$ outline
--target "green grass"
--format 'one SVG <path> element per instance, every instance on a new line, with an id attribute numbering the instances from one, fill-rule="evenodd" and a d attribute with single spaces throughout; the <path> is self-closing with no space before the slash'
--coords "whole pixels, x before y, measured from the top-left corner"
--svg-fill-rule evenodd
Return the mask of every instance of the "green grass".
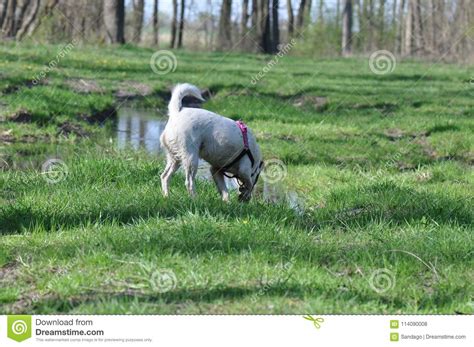
<path id="1" fill-rule="evenodd" d="M 60 46 L 43 47 L 0 45 L 0 69 L 1 113 L 0 134 L 7 132 L 13 139 L 0 144 L 4 170 L 0 172 L 0 313 L 441 313 L 474 313 L 473 201 L 474 121 L 472 67 L 399 61 L 394 72 L 379 77 L 371 72 L 366 58 L 318 60 L 286 56 L 254 86 L 251 77 L 263 69 L 270 57 L 238 54 L 175 52 L 178 64 L 175 72 L 160 76 L 152 73 L 149 63 L 153 50 L 129 47 L 113 48 L 75 47 L 37 87 L 28 84 L 56 54 Z M 273 205 L 263 200 L 261 182 L 255 199 L 248 204 L 239 204 L 234 192 L 230 204 L 222 204 L 211 182 L 199 180 L 197 199 L 188 198 L 181 174 L 173 179 L 170 199 L 161 197 L 159 177 L 164 161 L 140 151 L 118 150 L 115 142 L 106 136 L 114 126 L 111 120 L 102 127 L 81 120 L 120 104 L 115 92 L 137 82 L 150 87 L 150 94 L 131 101 L 139 107 L 156 107 L 163 113 L 165 91 L 175 82 L 192 82 L 214 94 L 204 107 L 236 119 L 243 118 L 256 133 L 265 157 L 284 161 L 288 174 L 281 183 L 284 190 L 297 195 L 304 207 L 303 213 L 291 209 L 285 201 Z M 58 183 L 49 184 L 40 170 L 42 163 L 53 155 L 63 159 L 69 174 Z M 58 127 L 66 121 L 78 125 L 90 134 L 89 138 L 58 135 Z M 69 81 L 80 79 L 94 80 L 101 89 L 88 94 L 75 93 Z M 7 119 L 22 109 L 32 117 L 30 123 L 16 123 Z M 167 287 L 160 274 L 171 274 L 172 286 Z M 325 98 L 316 109 L 311 103 L 311 97 Z"/>

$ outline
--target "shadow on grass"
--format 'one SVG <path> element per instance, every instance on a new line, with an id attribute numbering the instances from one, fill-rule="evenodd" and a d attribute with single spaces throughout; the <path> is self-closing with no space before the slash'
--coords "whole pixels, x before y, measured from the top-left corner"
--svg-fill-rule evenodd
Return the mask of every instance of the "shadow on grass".
<path id="1" fill-rule="evenodd" d="M 120 292 L 89 291 L 67 297 L 63 297 L 56 295 L 47 295 L 43 297 L 38 297 L 33 301 L 26 300 L 20 303 L 14 303 L 10 309 L 15 312 L 4 312 L 9 314 L 34 313 L 68 313 L 82 306 L 90 306 L 90 314 L 97 313 L 97 304 L 111 302 L 122 304 L 138 303 L 144 305 L 155 305 L 157 312 L 181 309 L 190 304 L 211 304 L 221 300 L 227 301 L 244 300 L 241 307 L 258 307 L 259 302 L 266 302 L 270 297 L 286 298 L 290 300 L 298 300 L 322 299 L 329 302 L 333 300 L 342 300 L 355 302 L 361 304 L 374 303 L 374 307 L 386 307 L 385 312 L 398 312 L 403 309 L 404 314 L 416 313 L 422 310 L 432 309 L 437 311 L 442 310 L 454 301 L 451 295 L 440 293 L 432 297 L 422 299 L 415 310 L 412 305 L 407 310 L 407 299 L 405 295 L 398 295 L 398 293 L 388 293 L 381 295 L 370 289 L 355 289 L 343 291 L 335 288 L 329 290 L 323 286 L 279 283 L 265 286 L 225 286 L 209 289 L 205 288 L 193 289 L 176 289 L 162 294 L 142 292 L 128 289 Z M 340 312 L 331 307 L 322 314 L 340 313 Z M 269 313 L 263 307 L 259 313 Z"/>
<path id="2" fill-rule="evenodd" d="M 472 225 L 473 211 L 469 207 L 469 203 L 461 198 L 430 191 L 419 191 L 409 187 L 399 186 L 391 181 L 338 190 L 328 195 L 325 208 L 312 209 L 309 205 L 304 213 L 300 215 L 287 206 L 280 204 L 272 204 L 256 201 L 249 204 L 224 204 L 216 197 L 210 198 L 210 190 L 207 195 L 201 193 L 199 200 L 192 200 L 183 195 L 168 199 L 162 198 L 158 190 L 152 194 L 139 198 L 129 197 L 133 201 L 141 201 L 138 205 L 120 204 L 112 205 L 103 200 L 89 200 L 76 208 L 72 201 L 72 206 L 66 209 L 57 209 L 53 206 L 39 207 L 32 201 L 21 201 L 3 207 L 0 211 L 0 234 L 18 233 L 35 226 L 40 226 L 47 230 L 63 230 L 67 228 L 82 227 L 90 224 L 115 222 L 119 224 L 126 224 L 142 219 L 153 217 L 172 219 L 192 214 L 222 218 L 229 221 L 246 218 L 259 220 L 264 219 L 262 227 L 266 227 L 265 221 L 272 221 L 307 231 L 313 231 L 327 226 L 340 228 L 363 227 L 375 222 L 398 224 L 415 221 L 433 221 L 439 224 L 447 224 Z M 62 190 L 60 194 L 66 194 L 63 200 L 68 201 L 67 190 Z"/>

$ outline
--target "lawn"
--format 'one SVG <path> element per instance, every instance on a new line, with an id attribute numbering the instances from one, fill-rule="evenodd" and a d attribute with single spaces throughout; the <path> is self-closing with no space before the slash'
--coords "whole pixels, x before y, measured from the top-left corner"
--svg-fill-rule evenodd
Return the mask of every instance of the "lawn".
<path id="1" fill-rule="evenodd" d="M 65 48 L 53 46 L 10 45 L 0 45 L 0 190 L 0 313 L 102 313 L 212 314 L 263 313 L 474 313 L 473 169 L 474 159 L 474 68 L 434 62 L 397 61 L 394 71 L 383 75 L 372 73 L 367 58 L 313 59 L 291 56 L 282 57 L 254 84 L 251 80 L 271 62 L 272 56 L 176 51 L 176 70 L 160 76 L 149 68 L 153 50 L 126 46 L 119 48 L 74 47 L 46 72 L 46 66 Z M 266 182 L 260 182 L 255 198 L 248 204 L 240 204 L 234 191 L 229 205 L 221 202 L 212 183 L 198 180 L 198 198 L 188 198 L 181 173 L 173 179 L 169 199 L 161 196 L 159 175 L 164 165 L 163 158 L 130 148 L 119 149 L 113 134 L 115 110 L 123 106 L 156 109 L 157 118 L 165 115 L 170 86 L 178 82 L 190 82 L 207 91 L 208 100 L 203 107 L 235 119 L 243 119 L 255 132 L 267 162 L 284 164 L 273 168 L 281 180 L 272 183 L 270 170 Z M 43 162 L 53 157 L 63 160 L 56 177 L 40 172 Z M 278 199 L 268 199 L 263 192 L 270 187 L 277 190 Z M 297 208 L 290 202 L 297 197 Z"/>

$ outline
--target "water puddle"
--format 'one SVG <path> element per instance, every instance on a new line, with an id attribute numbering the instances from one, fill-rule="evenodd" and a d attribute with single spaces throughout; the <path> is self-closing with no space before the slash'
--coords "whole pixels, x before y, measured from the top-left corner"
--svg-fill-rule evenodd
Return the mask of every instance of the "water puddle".
<path id="1" fill-rule="evenodd" d="M 130 147 L 136 150 L 145 149 L 150 155 L 158 155 L 162 153 L 162 149 L 160 145 L 160 137 L 166 125 L 167 119 L 159 118 L 157 112 L 152 110 L 121 107 L 117 113 L 117 126 L 116 133 L 117 145 L 119 149 Z"/>

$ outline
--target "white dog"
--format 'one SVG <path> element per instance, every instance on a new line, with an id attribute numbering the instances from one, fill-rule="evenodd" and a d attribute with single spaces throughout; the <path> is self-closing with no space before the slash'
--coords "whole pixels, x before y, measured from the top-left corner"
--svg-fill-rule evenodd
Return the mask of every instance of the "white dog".
<path id="1" fill-rule="evenodd" d="M 200 91 L 197 87 L 189 84 L 179 84 L 174 89 L 168 106 L 169 120 L 160 138 L 161 144 L 166 150 L 167 160 L 165 169 L 161 176 L 161 183 L 164 196 L 169 196 L 169 183 L 172 175 L 182 165 L 185 172 L 186 188 L 191 196 L 195 196 L 195 176 L 197 172 L 199 157 L 211 164 L 211 173 L 223 200 L 228 202 L 229 196 L 224 179 L 224 175 L 232 174 L 238 180 L 240 187 L 239 200 L 248 201 L 251 197 L 252 191 L 257 182 L 260 173 L 263 168 L 263 163 L 260 150 L 253 135 L 242 122 L 238 122 L 203 109 L 182 107 L 182 99 L 186 96 L 192 96 L 204 102 Z"/>

